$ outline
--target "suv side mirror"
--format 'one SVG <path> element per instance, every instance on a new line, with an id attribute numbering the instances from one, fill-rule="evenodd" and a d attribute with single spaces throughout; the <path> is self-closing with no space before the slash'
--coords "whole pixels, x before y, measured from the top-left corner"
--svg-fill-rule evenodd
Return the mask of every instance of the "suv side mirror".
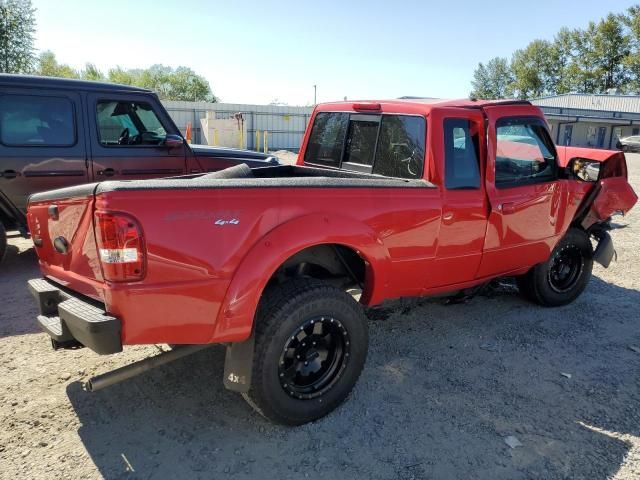
<path id="1" fill-rule="evenodd" d="M 182 146 L 184 144 L 184 140 L 181 136 L 173 134 L 167 134 L 165 139 L 162 145 L 169 149 L 170 149 Z"/>
<path id="2" fill-rule="evenodd" d="M 566 169 L 569 177 L 572 178 L 587 182 L 594 182 L 598 181 L 600 172 L 601 162 L 591 160 L 583 158 L 577 157 L 571 159 Z"/>

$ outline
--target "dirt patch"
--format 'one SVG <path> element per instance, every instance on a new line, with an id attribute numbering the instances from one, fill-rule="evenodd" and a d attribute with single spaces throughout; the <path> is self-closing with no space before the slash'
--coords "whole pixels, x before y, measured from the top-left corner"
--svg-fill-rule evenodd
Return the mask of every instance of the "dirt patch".
<path id="1" fill-rule="evenodd" d="M 133 347 L 118 355 L 103 358 L 87 350 L 53 352 L 46 337 L 35 328 L 36 308 L 26 289 L 25 280 L 39 275 L 33 250 L 28 241 L 12 237 L 6 261 L 0 268 L 0 478 L 235 478 L 333 478 L 412 479 L 435 478 L 539 479 L 631 479 L 640 477 L 640 211 L 637 207 L 613 234 L 619 259 L 608 271 L 597 266 L 587 291 L 572 305 L 550 310 L 525 303 L 507 283 L 493 295 L 478 296 L 466 303 L 446 305 L 441 301 L 421 301 L 397 305 L 371 314 L 371 350 L 365 370 L 350 399 L 326 419 L 298 428 L 284 428 L 267 423 L 236 395 L 222 388 L 223 348 L 215 347 L 91 395 L 81 389 L 82 380 L 157 352 L 156 347 Z M 640 155 L 628 155 L 632 182 L 640 192 Z"/>

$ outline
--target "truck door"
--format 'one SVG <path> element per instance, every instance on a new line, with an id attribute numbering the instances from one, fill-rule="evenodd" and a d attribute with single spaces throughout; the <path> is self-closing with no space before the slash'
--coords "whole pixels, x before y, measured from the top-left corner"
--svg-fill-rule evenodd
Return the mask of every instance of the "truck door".
<path id="1" fill-rule="evenodd" d="M 555 244 L 560 225 L 558 218 L 561 213 L 561 185 L 558 179 L 557 153 L 542 117 L 534 107 L 509 105 L 485 108 L 488 119 L 488 139 L 486 177 L 486 187 L 491 209 L 483 251 L 483 256 L 478 277 L 482 277 L 505 273 L 538 263 L 547 258 Z"/>
<path id="2" fill-rule="evenodd" d="M 33 193 L 78 184 L 85 183 L 89 180 L 85 145 L 84 126 L 80 97 L 77 93 L 60 90 L 35 89 L 31 88 L 3 88 L 0 94 L 0 190 L 9 201 L 22 212 L 26 211 L 27 197 Z"/>
<path id="3" fill-rule="evenodd" d="M 484 119 L 480 111 L 452 108 L 448 109 L 433 109 L 431 116 L 430 142 L 436 166 L 435 179 L 440 186 L 442 210 L 440 229 L 438 234 L 435 266 L 429 276 L 428 286 L 438 286 L 451 285 L 474 279 L 481 261 L 488 216 L 488 202 L 484 187 L 484 155 L 485 148 Z"/>
<path id="4" fill-rule="evenodd" d="M 167 134 L 180 134 L 158 101 L 152 95 L 125 94 L 106 92 L 88 95 L 87 115 L 90 120 L 92 163 L 92 173 L 94 181 L 109 180 L 123 180 L 155 178 L 179 175 L 186 173 L 186 146 L 182 145 L 174 148 L 168 148 L 162 144 Z"/>

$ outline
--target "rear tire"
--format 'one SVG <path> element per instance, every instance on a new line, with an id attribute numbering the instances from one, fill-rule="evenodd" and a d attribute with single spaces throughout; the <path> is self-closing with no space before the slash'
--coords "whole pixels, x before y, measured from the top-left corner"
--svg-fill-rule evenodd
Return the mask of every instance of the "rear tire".
<path id="1" fill-rule="evenodd" d="M 2 262 L 6 253 L 7 247 L 7 233 L 5 228 L 2 222 L 0 220 L 0 263 Z"/>
<path id="2" fill-rule="evenodd" d="M 591 277 L 593 265 L 593 249 L 588 235 L 581 230 L 572 227 L 553 250 L 548 260 L 535 266 L 526 274 L 516 279 L 521 294 L 530 300 L 547 307 L 560 306 L 570 303 L 582 293 L 588 284 Z"/>
<path id="3" fill-rule="evenodd" d="M 307 278 L 298 278 L 266 291 L 257 313 L 256 320 L 255 343 L 251 388 L 244 396 L 248 403 L 269 420 L 288 425 L 300 425 L 320 418 L 328 414 L 344 401 L 354 386 L 364 366 L 368 348 L 367 321 L 361 305 L 345 292 L 327 283 Z"/>

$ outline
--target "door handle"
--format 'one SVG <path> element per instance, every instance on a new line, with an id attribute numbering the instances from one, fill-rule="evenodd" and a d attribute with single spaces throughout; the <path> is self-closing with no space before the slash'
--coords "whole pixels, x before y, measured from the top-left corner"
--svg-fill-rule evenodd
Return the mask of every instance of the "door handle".
<path id="1" fill-rule="evenodd" d="M 515 213 L 516 209 L 514 203 L 508 202 L 509 203 L 504 203 L 500 205 L 499 206 L 499 210 L 504 214 L 510 214 Z"/>
<path id="2" fill-rule="evenodd" d="M 3 178 L 10 179 L 16 178 L 19 174 L 19 173 L 14 170 L 6 170 L 0 173 Z"/>
<path id="3" fill-rule="evenodd" d="M 112 176 L 116 174 L 116 171 L 112 168 L 106 168 L 108 169 L 100 170 L 97 173 L 97 174 L 103 176 Z"/>

